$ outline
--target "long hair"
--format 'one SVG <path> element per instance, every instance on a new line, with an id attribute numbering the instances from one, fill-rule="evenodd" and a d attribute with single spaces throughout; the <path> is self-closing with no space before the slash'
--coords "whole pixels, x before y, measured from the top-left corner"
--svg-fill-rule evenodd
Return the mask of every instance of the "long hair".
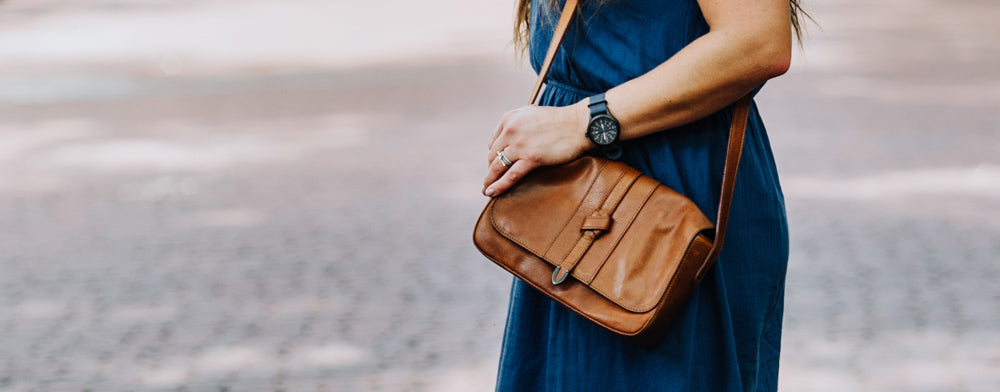
<path id="1" fill-rule="evenodd" d="M 527 47 L 528 43 L 529 29 L 529 16 L 531 9 L 531 0 L 518 0 L 516 7 L 515 20 L 513 28 L 513 43 L 517 53 L 523 53 Z M 790 16 L 790 21 L 797 40 L 801 45 L 802 39 L 802 15 L 812 21 L 812 17 L 801 8 L 800 4 L 800 0 L 789 0 Z M 550 0 L 550 8 L 555 8 L 557 5 L 557 0 Z M 609 0 L 582 0 L 585 1 L 596 1 L 599 3 L 603 3 Z"/>

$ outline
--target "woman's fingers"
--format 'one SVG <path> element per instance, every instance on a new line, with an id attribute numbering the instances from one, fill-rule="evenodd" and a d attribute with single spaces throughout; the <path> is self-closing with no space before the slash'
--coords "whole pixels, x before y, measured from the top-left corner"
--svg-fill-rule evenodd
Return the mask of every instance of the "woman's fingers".
<path id="1" fill-rule="evenodd" d="M 509 146 L 509 142 L 510 136 L 502 132 L 502 128 L 499 128 L 496 134 L 490 144 L 489 148 L 488 157 L 490 166 L 498 160 L 498 153 Z M 508 159 L 514 160 L 508 155 Z"/>
<path id="2" fill-rule="evenodd" d="M 488 148 L 491 152 L 491 157 L 496 151 L 500 150 L 495 148 L 499 145 L 506 145 L 504 144 L 499 144 L 498 141 L 503 133 L 504 129 L 509 123 L 512 118 L 516 116 L 520 109 L 515 109 L 505 113 L 502 117 L 490 139 L 490 142 Z"/>
<path id="3" fill-rule="evenodd" d="M 535 169 L 529 161 L 525 160 L 514 160 L 512 165 L 502 172 L 498 179 L 489 182 L 494 171 L 492 166 L 489 174 L 487 178 L 487 184 L 483 194 L 490 197 L 497 196 L 507 191 L 526 175 L 529 171 Z"/>
<path id="4" fill-rule="evenodd" d="M 525 106 L 505 113 L 491 139 L 487 156 L 489 168 L 484 180 L 483 195 L 494 196 L 504 193 L 530 171 L 539 166 L 560 164 L 571 160 L 583 153 L 591 144 L 582 131 L 589 116 L 589 109 L 582 104 L 559 108 L 551 107 Z M 505 165 L 497 155 L 502 152 L 512 165 Z"/>
<path id="5" fill-rule="evenodd" d="M 503 128 L 503 121 L 501 121 L 497 126 L 490 139 L 489 146 L 488 144 L 488 149 L 492 151 L 494 147 L 494 145 L 501 132 Z"/>
<path id="6" fill-rule="evenodd" d="M 490 196 L 487 192 L 488 188 L 495 182 L 502 177 L 502 175 L 511 167 L 504 164 L 498 155 L 491 152 L 494 158 L 490 163 L 484 181 L 483 189 L 482 191 L 485 196 Z M 507 155 L 508 159 L 515 163 L 514 159 Z"/>

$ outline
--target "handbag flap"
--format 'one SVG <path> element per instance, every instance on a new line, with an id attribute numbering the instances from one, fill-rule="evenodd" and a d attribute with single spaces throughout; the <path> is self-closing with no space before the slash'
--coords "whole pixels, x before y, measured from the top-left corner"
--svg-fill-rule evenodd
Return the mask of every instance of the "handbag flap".
<path id="1" fill-rule="evenodd" d="M 564 165 L 538 168 L 533 171 L 519 184 L 504 194 L 494 199 L 490 215 L 491 223 L 498 232 L 527 250 L 553 264 L 562 260 L 546 259 L 546 254 L 550 247 L 560 234 L 567 230 L 567 226 L 589 195 L 592 204 L 599 195 L 590 194 L 591 189 L 607 165 L 607 161 L 584 157 Z M 598 184 L 599 192 L 602 184 Z"/>
<path id="2" fill-rule="evenodd" d="M 622 163 L 594 157 L 586 156 L 566 164 L 535 169 L 517 186 L 491 201 L 489 218 L 494 229 L 503 236 L 551 265 L 568 267 L 573 278 L 587 285 L 609 300 L 633 312 L 646 312 L 656 306 L 664 294 L 690 243 L 699 233 L 714 227 L 691 201 Z M 596 214 L 610 206 L 610 226 L 594 237 L 585 238 Z"/>

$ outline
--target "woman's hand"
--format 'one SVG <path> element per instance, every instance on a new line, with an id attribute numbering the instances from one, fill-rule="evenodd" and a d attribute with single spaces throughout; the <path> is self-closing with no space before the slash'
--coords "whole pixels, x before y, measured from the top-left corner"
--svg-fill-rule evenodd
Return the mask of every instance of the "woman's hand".
<path id="1" fill-rule="evenodd" d="M 499 195 L 508 190 L 529 172 L 537 167 L 566 163 L 580 156 L 595 145 L 585 136 L 589 116 L 589 111 L 585 100 L 576 104 L 563 107 L 547 107 L 531 105 L 523 106 L 506 113 L 503 117 L 490 142 L 488 155 L 489 167 L 484 183 L 483 194 L 490 197 Z M 500 151 L 513 165 L 508 166 L 498 155 Z"/>

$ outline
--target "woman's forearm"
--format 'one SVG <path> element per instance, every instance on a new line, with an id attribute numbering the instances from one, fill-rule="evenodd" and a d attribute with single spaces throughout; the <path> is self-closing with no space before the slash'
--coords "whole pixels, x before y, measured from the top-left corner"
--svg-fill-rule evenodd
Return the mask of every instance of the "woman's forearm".
<path id="1" fill-rule="evenodd" d="M 789 66 L 791 49 L 791 28 L 788 0 L 698 0 L 710 31 L 649 72 L 606 91 L 608 109 L 621 125 L 621 139 L 631 139 L 683 125 L 707 116 L 730 104 L 768 79 L 784 73 Z M 484 195 L 493 196 L 503 193 L 534 168 L 568 162 L 597 145 L 586 136 L 590 113 L 588 106 L 589 98 L 572 105 L 563 107 L 522 106 L 505 114 L 490 140 L 488 153 L 489 169 L 484 181 Z M 498 159 L 502 151 L 507 160 Z"/>
<path id="2" fill-rule="evenodd" d="M 791 53 L 791 29 L 784 14 L 777 19 L 747 22 L 745 14 L 715 15 L 718 19 L 710 32 L 694 41 L 667 61 L 645 74 L 609 90 L 606 95 L 610 111 L 621 123 L 621 139 L 630 139 L 686 124 L 707 116 L 732 103 L 768 79 L 782 74 L 788 69 Z M 585 100 L 575 109 L 589 115 Z"/>

